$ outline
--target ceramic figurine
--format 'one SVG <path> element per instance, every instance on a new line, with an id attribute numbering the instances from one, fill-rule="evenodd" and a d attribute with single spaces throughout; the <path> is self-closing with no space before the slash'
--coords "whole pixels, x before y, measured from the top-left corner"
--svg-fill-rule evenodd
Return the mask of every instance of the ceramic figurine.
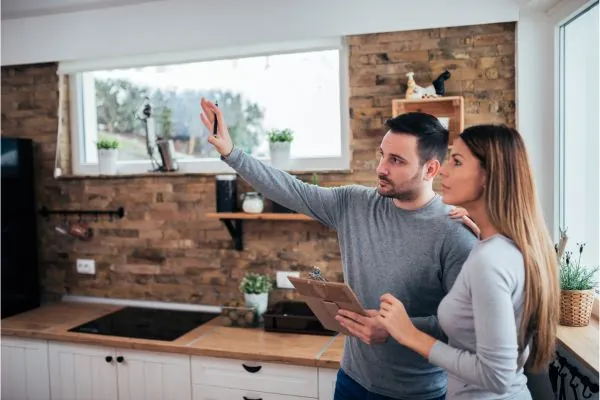
<path id="1" fill-rule="evenodd" d="M 446 70 L 435 79 L 429 86 L 426 87 L 418 86 L 414 80 L 414 72 L 410 72 L 405 75 L 408 77 L 407 84 L 406 99 L 414 99 L 433 98 L 443 96 L 445 92 L 444 82 L 451 77 L 450 72 Z"/>

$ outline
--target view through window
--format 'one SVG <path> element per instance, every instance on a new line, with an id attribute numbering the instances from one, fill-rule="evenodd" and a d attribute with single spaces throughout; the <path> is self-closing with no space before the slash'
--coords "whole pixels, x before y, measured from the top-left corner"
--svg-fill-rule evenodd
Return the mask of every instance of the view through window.
<path id="1" fill-rule="evenodd" d="M 267 130 L 289 128 L 295 133 L 291 153 L 292 158 L 337 157 L 341 156 L 340 69 L 340 50 L 334 49 L 190 63 L 97 71 L 83 73 L 83 104 L 84 122 L 82 163 L 97 163 L 96 141 L 103 138 L 118 139 L 121 143 L 119 162 L 148 161 L 143 123 L 134 116 L 147 95 L 150 99 L 153 109 L 153 117 L 157 135 L 170 137 L 174 140 L 177 158 L 181 161 L 215 159 L 218 155 L 206 139 L 209 133 L 200 121 L 200 99 L 204 97 L 217 103 L 223 111 L 235 144 L 254 156 L 268 158 Z"/>

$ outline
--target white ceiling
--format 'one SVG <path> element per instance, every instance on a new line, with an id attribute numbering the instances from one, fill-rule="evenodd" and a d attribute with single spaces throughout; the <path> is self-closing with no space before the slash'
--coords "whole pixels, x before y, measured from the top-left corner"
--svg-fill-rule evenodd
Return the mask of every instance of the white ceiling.
<path id="1" fill-rule="evenodd" d="M 1 20 L 49 15 L 56 14 L 60 14 L 106 8 L 110 8 L 160 1 L 176 1 L 174 0 L 2 0 L 1 9 Z M 514 2 L 519 5 L 521 9 L 534 9 L 546 11 L 560 3 L 570 0 L 507 0 L 507 2 Z M 202 0 L 195 0 L 199 2 Z"/>
<path id="2" fill-rule="evenodd" d="M 1 20 L 20 18 L 41 16 L 91 10 L 97 9 L 124 6 L 163 0 L 2 0 L 1 9 Z"/>

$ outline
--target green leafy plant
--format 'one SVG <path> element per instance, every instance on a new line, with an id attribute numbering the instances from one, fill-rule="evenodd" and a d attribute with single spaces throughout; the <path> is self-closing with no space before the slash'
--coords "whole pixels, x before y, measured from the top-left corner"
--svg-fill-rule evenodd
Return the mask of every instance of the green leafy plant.
<path id="1" fill-rule="evenodd" d="M 267 134 L 270 142 L 292 142 L 294 139 L 294 134 L 292 130 L 287 128 L 281 130 L 277 129 L 273 129 L 268 131 Z"/>
<path id="2" fill-rule="evenodd" d="M 255 273 L 248 273 L 242 280 L 239 287 L 242 292 L 249 294 L 255 294 L 268 293 L 272 290 L 273 285 L 268 275 Z"/>
<path id="3" fill-rule="evenodd" d="M 119 141 L 115 139 L 101 139 L 96 142 L 96 145 L 97 149 L 118 149 L 120 145 Z"/>
<path id="4" fill-rule="evenodd" d="M 578 258 L 573 257 L 573 253 L 569 251 L 564 251 L 567 239 L 566 232 L 561 230 L 561 240 L 555 247 L 559 264 L 560 274 L 560 286 L 562 290 L 587 290 L 594 289 L 599 282 L 595 279 L 599 267 L 589 267 L 581 265 L 581 257 L 585 247 L 586 243 L 578 243 Z"/>

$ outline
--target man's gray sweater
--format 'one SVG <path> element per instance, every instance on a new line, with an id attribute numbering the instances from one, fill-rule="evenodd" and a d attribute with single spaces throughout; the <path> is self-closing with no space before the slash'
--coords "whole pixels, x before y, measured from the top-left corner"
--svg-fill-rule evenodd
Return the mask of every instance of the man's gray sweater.
<path id="1" fill-rule="evenodd" d="M 445 336 L 439 327 L 436 316 L 439 303 L 452 286 L 460 269 L 477 239 L 461 221 L 448 217 L 450 206 L 444 204 L 438 195 L 418 210 L 406 210 L 396 207 L 392 199 L 379 195 L 375 188 L 356 185 L 328 188 L 305 183 L 246 154 L 236 146 L 231 154 L 223 159 L 245 180 L 268 198 L 288 208 L 310 216 L 336 231 L 340 247 L 345 281 L 354 291 L 365 309 L 379 309 L 380 296 L 389 292 L 402 301 L 416 326 L 435 337 L 445 341 Z M 423 400 L 441 396 L 446 392 L 447 377 L 442 369 L 431 364 L 424 358 L 391 338 L 384 344 L 368 345 L 353 337 L 346 337 L 341 366 L 345 373 L 369 391 L 394 398 Z"/>

